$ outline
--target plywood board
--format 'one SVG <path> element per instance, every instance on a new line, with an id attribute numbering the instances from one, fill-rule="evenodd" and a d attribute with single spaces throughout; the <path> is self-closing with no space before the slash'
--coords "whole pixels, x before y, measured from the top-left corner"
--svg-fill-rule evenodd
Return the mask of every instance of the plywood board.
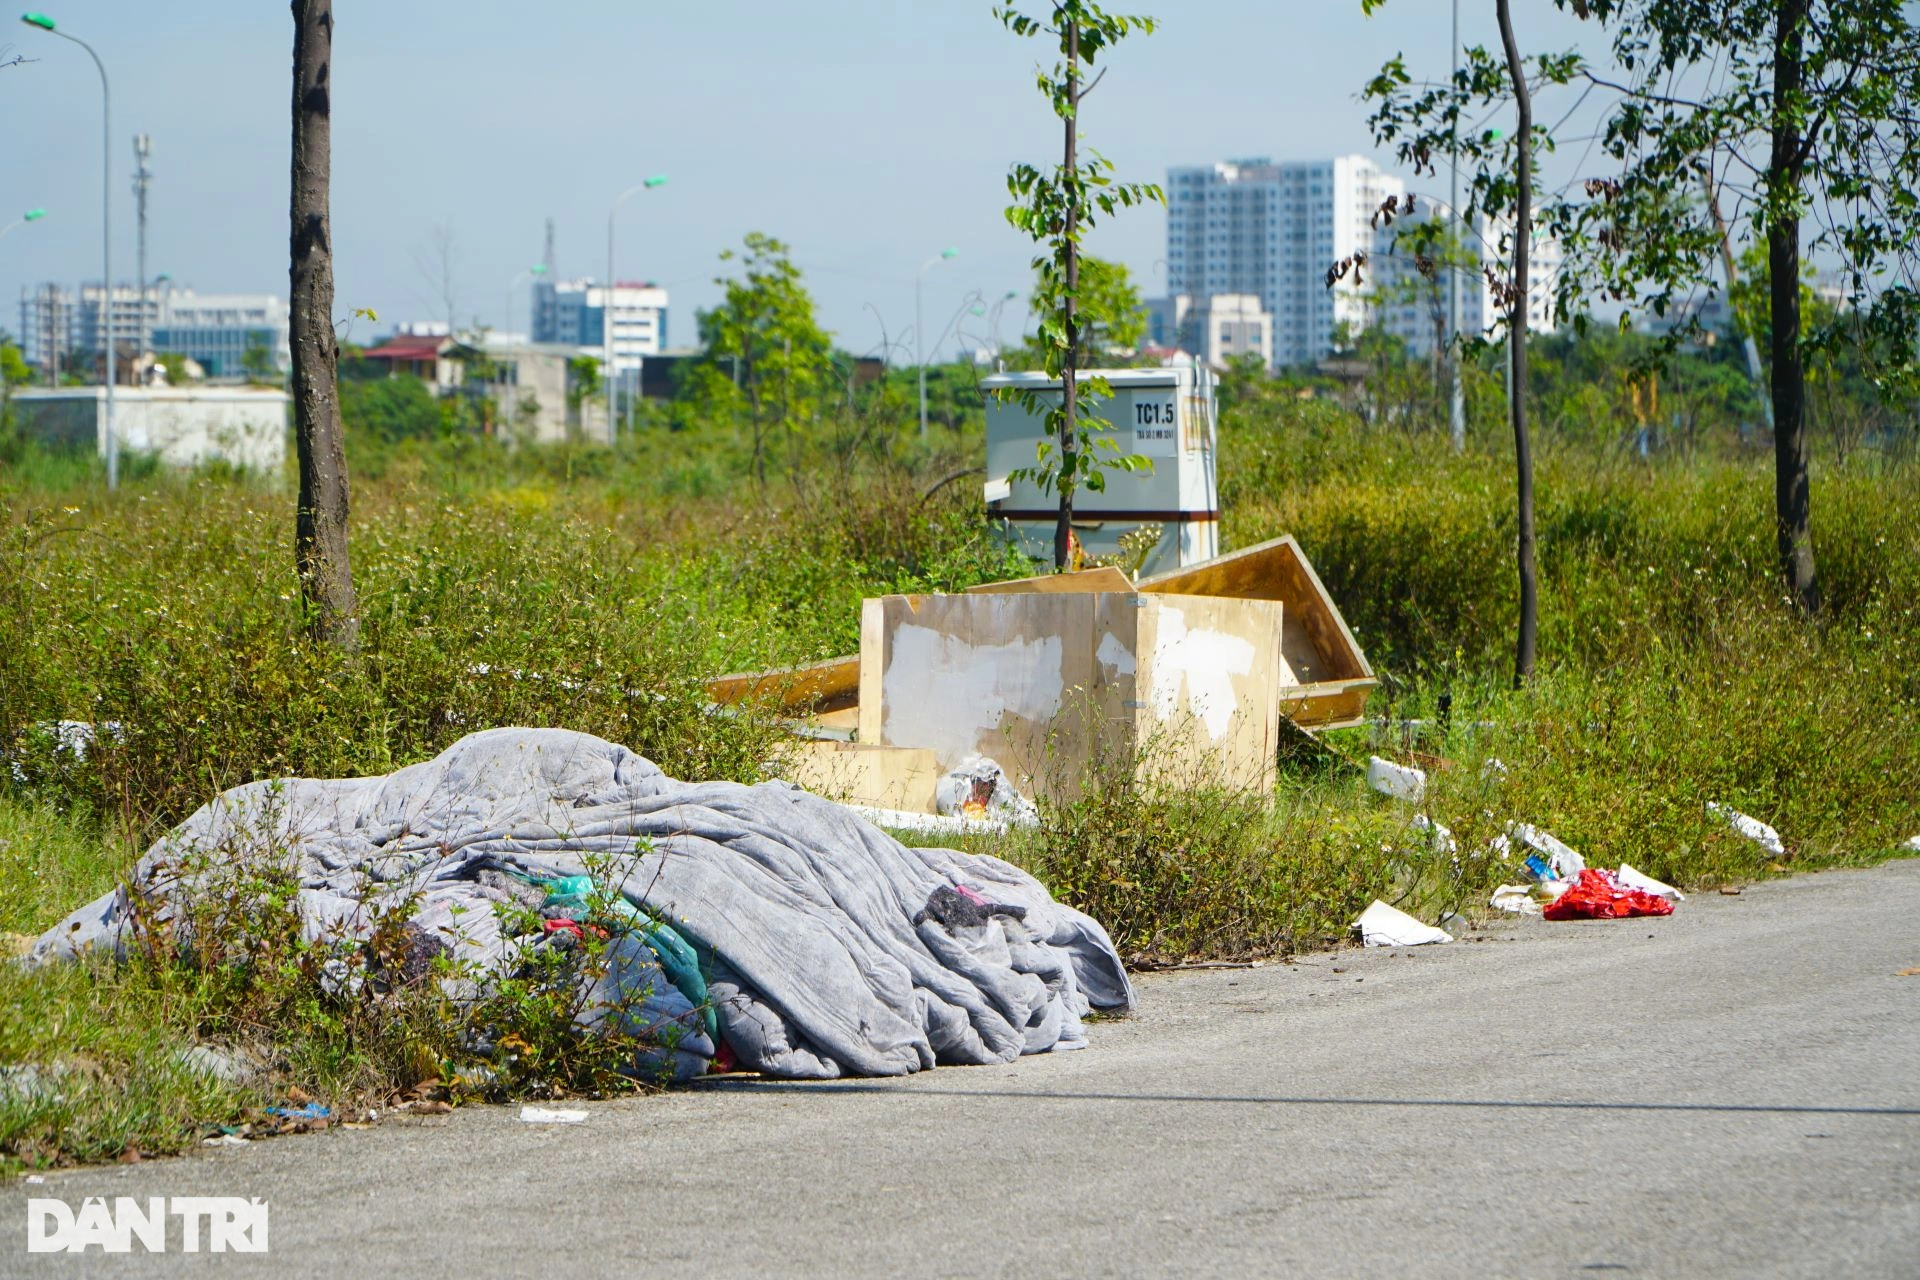
<path id="1" fill-rule="evenodd" d="M 1296 633 L 1311 642 L 1310 651 L 1294 641 L 1287 658 L 1301 684 L 1372 677 L 1372 672 L 1356 640 L 1295 539 L 1288 535 L 1196 565 L 1159 575 L 1138 584 L 1142 593 L 1165 593 L 1283 601 L 1298 624 Z"/>
<path id="2" fill-rule="evenodd" d="M 1319 728 L 1359 722 L 1367 693 L 1377 682 L 1361 648 L 1295 538 L 1286 536 L 1187 568 L 1155 576 L 1138 584 L 1140 592 L 1189 594 L 1226 598 L 1278 600 L 1287 606 L 1282 649 L 1284 706 L 1298 725 Z"/>
<path id="3" fill-rule="evenodd" d="M 1072 573 L 1046 575 L 982 584 L 967 588 L 967 594 L 1094 592 L 1131 592 L 1134 586 L 1125 572 L 1113 566 L 1101 566 Z"/>
<path id="4" fill-rule="evenodd" d="M 1364 723 L 1365 703 L 1378 680 L 1369 678 L 1361 680 L 1328 682 L 1282 689 L 1280 695 L 1280 712 L 1302 729 L 1320 729 L 1350 727 Z"/>
<path id="5" fill-rule="evenodd" d="M 1093 619 L 1099 595 L 1087 593 L 888 596 L 863 602 L 860 741 L 932 749 L 944 772 L 975 752 L 997 761 L 1019 788 L 1031 795 L 1034 782 L 1047 772 L 1050 747 L 1061 759 L 1077 759 L 1085 750 L 1085 696 L 1091 680 Z"/>
<path id="6" fill-rule="evenodd" d="M 1145 772 L 1183 786 L 1219 785 L 1265 791 L 1273 785 L 1278 739 L 1278 677 L 1285 605 L 1272 601 L 1163 595 L 1104 598 L 1134 614 L 1134 674 L 1132 696 L 1121 703 L 1132 715 L 1131 739 Z M 1125 629 L 1124 620 L 1115 618 L 1107 629 L 1116 635 Z"/>
<path id="7" fill-rule="evenodd" d="M 1134 768 L 1144 748 L 1147 769 L 1173 780 L 1265 789 L 1271 786 L 1278 738 L 1280 653 L 1285 609 L 1280 602 L 1116 593 L 885 597 L 864 602 L 860 740 L 932 751 L 943 773 L 974 753 L 997 760 L 1021 791 L 1062 796 L 1076 792 L 1088 766 Z"/>
<path id="8" fill-rule="evenodd" d="M 762 672 L 729 674 L 707 681 L 708 694 L 715 704 L 724 706 L 759 698 L 770 699 L 780 710 L 837 709 L 852 706 L 858 692 L 859 657 L 855 655 Z"/>

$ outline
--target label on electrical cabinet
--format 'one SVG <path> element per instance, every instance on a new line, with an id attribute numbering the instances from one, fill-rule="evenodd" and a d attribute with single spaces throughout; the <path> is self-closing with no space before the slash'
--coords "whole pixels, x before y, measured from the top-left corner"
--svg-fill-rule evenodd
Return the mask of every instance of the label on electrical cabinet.
<path id="1" fill-rule="evenodd" d="M 1134 438 L 1134 452 L 1142 456 L 1171 458 L 1177 456 L 1180 444 L 1177 400 L 1172 388 L 1164 391 L 1157 389 L 1140 389 L 1134 393 L 1132 405 L 1132 423 Z"/>

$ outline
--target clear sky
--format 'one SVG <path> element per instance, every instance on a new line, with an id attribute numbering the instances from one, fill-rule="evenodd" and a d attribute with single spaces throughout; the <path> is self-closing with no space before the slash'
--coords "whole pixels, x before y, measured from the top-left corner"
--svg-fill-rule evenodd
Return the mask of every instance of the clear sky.
<path id="1" fill-rule="evenodd" d="M 992 298 L 1026 287 L 1031 249 L 1003 221 L 1009 163 L 1057 159 L 1060 130 L 1032 84 L 1044 45 L 1005 34 L 986 0 L 680 0 L 336 0 L 333 216 L 339 310 L 376 308 L 381 324 L 353 329 L 361 341 L 399 320 L 438 318 L 441 309 L 417 262 L 439 226 L 453 228 L 459 321 L 504 325 L 508 281 L 541 256 L 546 218 L 555 219 L 560 275 L 604 275 L 608 205 L 621 190 L 658 171 L 670 183 L 627 202 L 620 218 L 618 276 L 657 280 L 672 289 L 672 342 L 692 341 L 695 309 L 713 303 L 719 251 L 757 230 L 788 240 L 838 341 L 861 352 L 911 328 L 915 267 L 949 245 L 961 253 L 926 273 L 928 330 L 940 330 L 972 289 Z M 253 0 L 28 0 L 96 47 L 112 78 L 115 276 L 133 276 L 132 134 L 154 137 L 149 266 L 201 291 L 286 292 L 291 20 L 286 3 Z M 1155 35 L 1125 44 L 1083 112 L 1083 134 L 1129 178 L 1162 181 L 1168 166 L 1255 155 L 1294 160 L 1360 151 L 1391 162 L 1372 145 L 1358 91 L 1387 56 L 1403 50 L 1417 75 L 1445 71 L 1451 10 L 1447 0 L 1392 0 L 1370 20 L 1355 0 L 1134 0 L 1164 23 Z M 11 21 L 0 38 L 36 61 L 0 72 L 0 214 L 44 205 L 49 217 L 0 239 L 0 328 L 17 329 L 21 287 L 98 278 L 101 134 L 99 80 L 80 48 Z M 1164 288 L 1164 212 L 1130 211 L 1094 236 L 1093 251 L 1126 261 L 1149 295 Z M 1517 0 L 1515 25 L 1532 48 L 1566 47 L 1578 27 L 1544 0 Z M 1492 0 L 1463 0 L 1462 42 L 1497 44 Z M 527 325 L 524 284 L 513 300 L 515 329 Z"/>

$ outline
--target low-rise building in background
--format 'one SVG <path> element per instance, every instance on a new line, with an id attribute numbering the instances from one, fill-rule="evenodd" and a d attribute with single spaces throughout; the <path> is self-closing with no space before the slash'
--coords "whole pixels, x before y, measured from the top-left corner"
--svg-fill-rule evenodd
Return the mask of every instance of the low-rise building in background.
<path id="1" fill-rule="evenodd" d="M 263 475 L 278 476 L 285 460 L 290 397 L 278 388 L 201 386 L 184 388 L 118 388 L 115 395 L 114 426 L 121 454 L 153 454 L 165 465 L 189 467 L 221 462 Z M 23 436 L 48 447 L 106 452 L 106 388 L 99 386 L 17 389 L 10 400 L 13 413 Z"/>

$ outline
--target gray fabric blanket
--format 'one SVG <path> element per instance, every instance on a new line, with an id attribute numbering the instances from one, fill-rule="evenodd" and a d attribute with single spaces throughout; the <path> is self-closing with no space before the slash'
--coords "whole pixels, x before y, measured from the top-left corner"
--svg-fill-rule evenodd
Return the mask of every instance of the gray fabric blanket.
<path id="1" fill-rule="evenodd" d="M 301 922 L 310 939 L 365 939 L 381 907 L 416 897 L 415 925 L 481 976 L 509 971 L 529 941 L 503 932 L 500 907 L 522 879 L 600 873 L 631 903 L 679 931 L 702 957 L 721 1035 L 743 1066 L 790 1078 L 902 1074 L 941 1064 L 1007 1063 L 1022 1054 L 1085 1045 L 1082 1018 L 1090 1009 L 1129 1010 L 1135 997 L 1119 957 L 1099 923 L 1054 901 L 1038 881 L 1005 861 L 942 849 L 909 849 L 845 808 L 779 781 L 755 785 L 677 782 L 623 746 L 563 730 L 501 729 L 468 736 L 434 759 L 382 777 L 354 780 L 282 780 L 237 787 L 207 804 L 145 855 L 126 888 L 84 906 L 38 939 L 32 956 L 40 961 L 129 943 L 136 900 L 148 918 L 165 918 L 171 898 L 212 873 L 178 868 L 278 858 L 298 876 Z M 639 944 L 618 955 L 609 983 L 649 983 L 646 1006 L 621 1015 L 630 1031 L 677 1023 L 674 1076 L 697 1074 L 715 1051 L 689 1001 L 654 970 L 648 948 Z"/>

